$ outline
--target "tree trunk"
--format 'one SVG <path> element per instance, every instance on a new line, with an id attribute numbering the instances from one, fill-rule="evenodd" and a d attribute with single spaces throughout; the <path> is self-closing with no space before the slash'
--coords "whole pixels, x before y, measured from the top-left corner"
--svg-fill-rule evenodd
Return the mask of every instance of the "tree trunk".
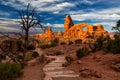
<path id="1" fill-rule="evenodd" d="M 29 42 L 28 41 L 28 37 L 29 33 L 28 35 L 29 30 L 26 30 L 25 33 L 25 40 L 24 38 L 25 42 L 24 40 L 25 43 L 23 47 L 24 47 L 23 54 L 22 65 L 23 69 L 26 62 L 25 61 L 27 49 Z"/>

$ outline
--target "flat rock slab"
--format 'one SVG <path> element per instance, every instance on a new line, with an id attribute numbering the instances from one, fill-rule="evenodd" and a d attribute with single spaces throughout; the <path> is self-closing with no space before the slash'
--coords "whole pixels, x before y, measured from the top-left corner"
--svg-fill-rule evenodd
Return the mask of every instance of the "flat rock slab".
<path id="1" fill-rule="evenodd" d="M 51 79 L 56 80 L 84 80 L 79 77 L 54 77 Z"/>

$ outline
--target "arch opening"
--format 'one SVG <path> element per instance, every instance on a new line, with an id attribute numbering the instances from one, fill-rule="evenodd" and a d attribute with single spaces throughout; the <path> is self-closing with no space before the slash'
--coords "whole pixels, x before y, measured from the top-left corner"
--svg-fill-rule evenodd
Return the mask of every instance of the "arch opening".
<path id="1" fill-rule="evenodd" d="M 82 29 L 83 31 L 87 31 L 87 27 L 85 25 Z"/>

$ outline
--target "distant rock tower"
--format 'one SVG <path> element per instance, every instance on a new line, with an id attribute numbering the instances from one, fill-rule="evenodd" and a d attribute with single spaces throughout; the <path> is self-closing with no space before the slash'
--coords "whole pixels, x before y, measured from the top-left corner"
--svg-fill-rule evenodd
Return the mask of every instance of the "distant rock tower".
<path id="1" fill-rule="evenodd" d="M 70 16 L 71 15 L 66 15 L 65 22 L 64 21 L 64 26 L 65 32 L 70 28 L 72 28 L 70 27 L 74 25 Z"/>

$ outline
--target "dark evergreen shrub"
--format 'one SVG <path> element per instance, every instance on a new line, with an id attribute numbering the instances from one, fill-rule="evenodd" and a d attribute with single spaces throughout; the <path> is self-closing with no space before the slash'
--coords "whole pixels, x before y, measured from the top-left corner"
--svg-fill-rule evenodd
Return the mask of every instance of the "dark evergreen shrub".
<path id="1" fill-rule="evenodd" d="M 104 45 L 103 46 L 104 51 L 109 52 L 111 52 L 115 54 L 120 54 L 120 36 L 119 35 L 115 35 L 113 40 L 111 39 L 107 39 Z"/>
<path id="2" fill-rule="evenodd" d="M 88 48 L 84 47 L 86 48 L 80 48 L 76 51 L 76 55 L 79 60 L 81 58 L 88 55 L 89 53 L 89 52 Z"/>
<path id="3" fill-rule="evenodd" d="M 73 58 L 69 55 L 65 57 L 65 58 L 68 63 L 71 63 L 73 60 Z"/>
<path id="4" fill-rule="evenodd" d="M 26 57 L 26 61 L 31 61 L 29 60 L 33 59 L 32 54 L 28 54 Z"/>
<path id="5" fill-rule="evenodd" d="M 91 51 L 94 51 L 101 50 L 103 46 L 104 42 L 106 39 L 102 36 L 101 36 L 97 38 L 94 44 L 93 50 Z"/>
<path id="6" fill-rule="evenodd" d="M 81 44 L 82 42 L 82 40 L 80 39 L 78 39 L 76 40 L 75 41 L 76 44 Z"/>
<path id="7" fill-rule="evenodd" d="M 6 58 L 5 55 L 0 54 L 0 63 L 1 61 L 2 60 Z"/>
<path id="8" fill-rule="evenodd" d="M 66 43 L 64 42 L 60 42 L 60 45 L 66 45 Z"/>
<path id="9" fill-rule="evenodd" d="M 69 45 L 73 44 L 73 42 L 71 41 L 69 41 L 68 44 Z"/>
<path id="10" fill-rule="evenodd" d="M 33 45 L 29 45 L 27 48 L 27 50 L 35 50 L 35 46 Z"/>
<path id="11" fill-rule="evenodd" d="M 32 53 L 32 57 L 35 58 L 39 56 L 38 52 L 35 51 Z"/>
<path id="12" fill-rule="evenodd" d="M 62 52 L 61 51 L 57 51 L 53 54 L 57 55 L 57 56 L 62 54 Z"/>
<path id="13" fill-rule="evenodd" d="M 15 78 L 21 76 L 22 74 L 21 70 L 21 66 L 18 64 L 11 63 L 13 64 L 7 63 L 0 63 L 0 80 L 15 80 Z"/>
<path id="14" fill-rule="evenodd" d="M 40 48 L 44 49 L 53 47 L 57 46 L 57 45 L 59 41 L 59 39 L 57 38 L 53 39 L 55 40 L 51 40 L 49 44 L 44 44 L 40 45 Z"/>

